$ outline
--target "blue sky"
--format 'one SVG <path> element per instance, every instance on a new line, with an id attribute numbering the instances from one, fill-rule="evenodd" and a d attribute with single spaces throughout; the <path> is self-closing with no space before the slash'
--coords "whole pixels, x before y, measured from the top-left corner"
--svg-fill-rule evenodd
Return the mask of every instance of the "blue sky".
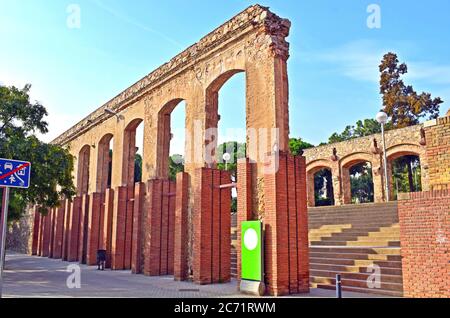
<path id="1" fill-rule="evenodd" d="M 49 141 L 123 90 L 236 14 L 255 2 L 239 0 L 174 0 L 164 1 L 142 0 L 74 0 L 68 1 L 0 0 L 0 84 L 9 85 L 33 84 L 32 98 L 43 103 L 49 110 L 50 133 L 42 138 Z M 389 51 L 397 52 L 401 60 L 409 64 L 410 72 L 406 80 L 420 91 L 425 90 L 450 102 L 450 2 L 446 0 L 412 1 L 402 0 L 349 0 L 335 1 L 275 0 L 258 2 L 270 7 L 275 13 L 292 21 L 291 35 L 288 40 L 291 44 L 291 57 L 289 61 L 291 137 L 299 137 L 316 144 L 327 140 L 331 134 L 360 119 L 373 117 L 381 107 L 378 85 L 378 66 L 383 54 Z M 220 104 L 222 118 L 220 130 L 245 127 L 244 75 L 236 75 L 221 89 Z M 377 3 L 381 9 L 381 29 L 368 29 L 367 24 L 367 6 Z M 70 4 L 77 4 L 81 10 L 81 29 L 67 28 L 67 9 Z M 174 115 L 174 128 L 183 126 L 183 108 L 179 107 Z M 443 115 L 450 106 L 447 101 L 442 108 Z"/>

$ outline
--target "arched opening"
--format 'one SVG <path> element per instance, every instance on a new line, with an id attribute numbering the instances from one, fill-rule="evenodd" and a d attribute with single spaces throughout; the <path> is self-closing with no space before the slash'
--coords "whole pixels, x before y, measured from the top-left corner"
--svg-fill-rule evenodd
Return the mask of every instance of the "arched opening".
<path id="1" fill-rule="evenodd" d="M 124 139 L 123 162 L 122 181 L 122 185 L 127 186 L 133 186 L 137 182 L 142 182 L 142 164 L 143 142 L 143 128 L 142 119 L 135 119 L 129 123 L 125 130 Z"/>
<path id="2" fill-rule="evenodd" d="M 175 181 L 177 173 L 184 171 L 185 140 L 186 104 L 184 99 L 174 99 L 163 106 L 163 107 L 159 113 L 158 128 L 158 158 L 162 158 L 158 162 L 157 172 L 160 177 L 169 179 Z"/>
<path id="3" fill-rule="evenodd" d="M 351 203 L 353 204 L 374 203 L 374 186 L 372 170 L 372 163 L 365 161 L 359 162 L 352 165 L 348 168 L 350 180 L 351 196 Z"/>
<path id="4" fill-rule="evenodd" d="M 112 172 L 113 150 L 113 134 L 108 134 L 100 139 L 98 146 L 97 174 L 97 192 L 101 193 L 105 193 L 107 189 L 111 188 Z"/>
<path id="5" fill-rule="evenodd" d="M 314 198 L 316 207 L 327 206 L 331 206 L 335 205 L 333 184 L 332 179 L 332 174 L 331 169 L 327 168 L 323 168 L 318 171 L 314 173 Z"/>
<path id="6" fill-rule="evenodd" d="M 89 190 L 90 162 L 90 145 L 85 145 L 80 151 L 78 157 L 78 164 L 77 187 L 77 195 L 82 196 L 88 194 Z"/>
<path id="7" fill-rule="evenodd" d="M 411 154 L 403 155 L 399 157 L 395 157 L 390 161 L 392 178 L 391 179 L 391 191 L 393 195 L 395 201 L 398 197 L 398 193 L 418 192 L 422 191 L 422 181 L 421 174 L 422 176 L 420 157 L 417 155 Z"/>
<path id="8" fill-rule="evenodd" d="M 209 167 L 229 171 L 231 177 L 230 184 L 237 182 L 237 163 L 238 159 L 246 157 L 246 140 L 247 136 L 246 123 L 246 75 L 244 71 L 240 70 L 231 70 L 224 73 L 211 83 L 206 92 L 206 121 L 205 125 L 207 129 L 205 137 L 206 153 L 206 163 Z M 237 277 L 237 271 L 236 263 L 238 247 L 234 244 L 237 240 L 237 202 L 238 198 L 236 188 L 224 189 L 220 191 L 229 191 L 231 198 L 231 205 L 229 211 L 221 211 L 221 213 L 231 213 L 231 241 L 227 244 L 231 244 L 231 265 L 228 269 L 230 277 Z"/>

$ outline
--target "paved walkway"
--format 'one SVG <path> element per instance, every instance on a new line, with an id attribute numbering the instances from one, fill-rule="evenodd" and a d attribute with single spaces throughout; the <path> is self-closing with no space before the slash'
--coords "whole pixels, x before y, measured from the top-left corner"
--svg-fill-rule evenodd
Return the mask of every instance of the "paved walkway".
<path id="1" fill-rule="evenodd" d="M 236 282 L 218 285 L 199 286 L 188 282 L 175 282 L 172 277 L 149 277 L 141 275 L 133 275 L 128 271 L 97 271 L 95 267 L 81 266 L 81 289 L 69 289 L 66 283 L 67 279 L 72 272 L 67 272 L 67 267 L 73 263 L 19 254 L 8 253 L 6 260 L 6 266 L 4 274 L 4 281 L 3 296 L 7 298 L 20 297 L 41 297 L 64 298 L 68 297 L 97 298 L 121 297 L 126 298 L 217 298 L 244 297 L 236 291 L 237 289 Z M 334 292 L 325 290 L 313 289 L 310 294 L 301 295 L 298 297 L 334 297 Z M 369 297 L 365 294 L 344 293 L 344 297 Z"/>

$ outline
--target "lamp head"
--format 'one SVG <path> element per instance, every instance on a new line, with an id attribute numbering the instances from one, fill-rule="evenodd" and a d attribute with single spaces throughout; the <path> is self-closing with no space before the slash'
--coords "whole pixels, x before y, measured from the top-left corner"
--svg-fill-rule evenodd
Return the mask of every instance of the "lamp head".
<path id="1" fill-rule="evenodd" d="M 379 112 L 376 116 L 376 118 L 377 122 L 384 125 L 387 124 L 388 120 L 388 115 L 384 112 Z"/>

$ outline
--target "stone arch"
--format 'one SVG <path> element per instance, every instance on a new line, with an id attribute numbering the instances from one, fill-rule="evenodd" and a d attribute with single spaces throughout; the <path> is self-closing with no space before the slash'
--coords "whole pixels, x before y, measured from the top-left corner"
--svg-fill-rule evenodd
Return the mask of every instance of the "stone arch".
<path id="1" fill-rule="evenodd" d="M 341 159 L 340 163 L 341 171 L 343 200 L 344 204 L 352 204 L 352 192 L 350 172 L 351 168 L 359 164 L 367 162 L 371 164 L 372 168 L 374 167 L 374 159 L 373 155 L 365 152 L 358 152 L 349 155 Z M 374 182 L 374 174 L 372 170 L 372 182 Z M 374 198 L 378 195 L 374 193 Z M 375 182 L 374 185 L 374 192 L 375 192 Z"/>
<path id="2" fill-rule="evenodd" d="M 207 130 L 205 137 L 205 145 L 212 151 L 206 154 L 206 163 L 211 167 L 215 167 L 216 163 L 215 158 L 218 139 L 218 132 L 217 130 L 220 118 L 219 111 L 219 91 L 228 80 L 236 74 L 244 72 L 246 71 L 242 69 L 232 69 L 222 73 L 211 82 L 206 89 L 205 94 L 205 130 Z"/>
<path id="3" fill-rule="evenodd" d="M 110 154 L 110 143 L 114 136 L 112 133 L 107 133 L 99 140 L 97 148 L 97 170 L 96 187 L 96 191 L 100 193 L 104 193 L 109 186 L 110 176 L 110 169 L 112 158 Z"/>
<path id="4" fill-rule="evenodd" d="M 89 190 L 90 155 L 91 145 L 85 145 L 80 149 L 78 157 L 78 162 L 77 185 L 77 193 L 79 197 L 83 195 L 88 194 Z"/>
<path id="5" fill-rule="evenodd" d="M 126 127 L 124 131 L 123 150 L 122 173 L 122 185 L 129 186 L 134 184 L 134 163 L 136 152 L 136 131 L 138 127 L 144 120 L 140 118 L 137 118 L 130 121 Z"/>
<path id="6" fill-rule="evenodd" d="M 161 109 L 158 114 L 157 142 L 158 146 L 157 151 L 157 156 L 158 160 L 156 162 L 156 175 L 162 178 L 167 178 L 169 174 L 169 168 L 168 159 L 170 155 L 170 143 L 173 136 L 171 132 L 171 115 L 174 110 L 181 102 L 186 100 L 182 98 L 175 98 L 165 103 Z"/>
<path id="7" fill-rule="evenodd" d="M 423 152 L 422 147 L 418 145 L 410 144 L 399 144 L 401 145 L 396 145 L 387 149 L 387 153 L 388 161 L 392 161 L 400 157 L 407 155 L 415 155 L 420 157 Z"/>

